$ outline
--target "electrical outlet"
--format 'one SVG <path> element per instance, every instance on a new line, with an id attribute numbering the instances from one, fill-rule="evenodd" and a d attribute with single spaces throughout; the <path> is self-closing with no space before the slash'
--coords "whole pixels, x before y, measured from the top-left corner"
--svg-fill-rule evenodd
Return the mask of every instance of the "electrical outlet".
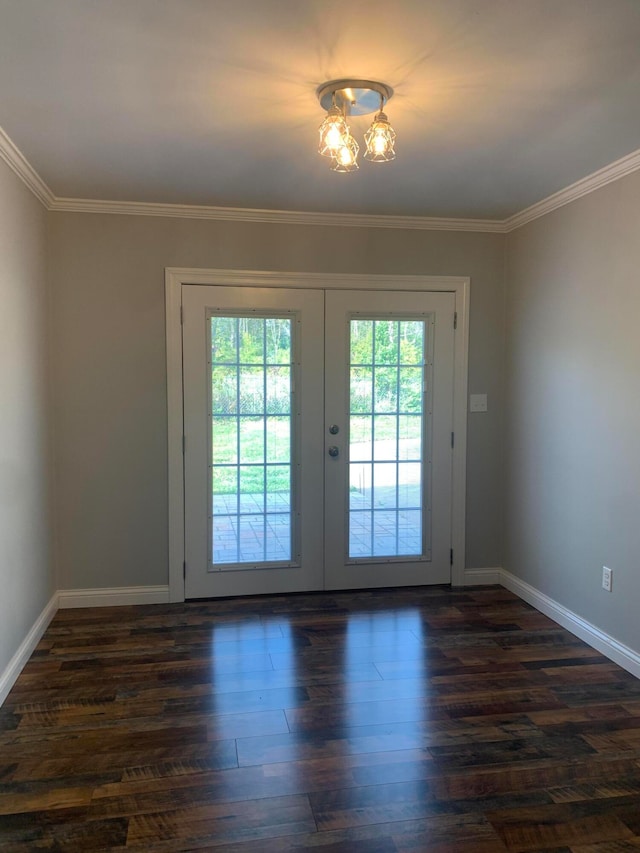
<path id="1" fill-rule="evenodd" d="M 611 569 L 603 565 L 602 576 L 602 588 L 608 592 L 612 592 L 612 569 Z"/>

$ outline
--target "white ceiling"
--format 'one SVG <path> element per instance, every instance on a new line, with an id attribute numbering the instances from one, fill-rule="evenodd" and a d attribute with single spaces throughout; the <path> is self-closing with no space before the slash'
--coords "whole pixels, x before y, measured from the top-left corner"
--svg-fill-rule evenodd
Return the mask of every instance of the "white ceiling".
<path id="1" fill-rule="evenodd" d="M 640 0 L 321 0 L 0 0 L 0 125 L 56 195 L 62 197 L 330 212 L 503 219 L 640 147 Z M 397 132 L 397 160 L 389 164 L 364 163 L 356 174 L 336 175 L 316 152 L 317 128 L 324 115 L 314 95 L 318 84 L 346 75 L 381 80 L 396 90 L 386 110 Z M 361 136 L 370 118 L 353 119 L 354 130 Z"/>

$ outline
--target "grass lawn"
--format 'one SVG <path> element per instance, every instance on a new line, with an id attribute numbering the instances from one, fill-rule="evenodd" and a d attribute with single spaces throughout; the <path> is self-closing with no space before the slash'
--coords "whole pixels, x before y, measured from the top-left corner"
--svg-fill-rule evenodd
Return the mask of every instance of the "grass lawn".
<path id="1" fill-rule="evenodd" d="M 218 418 L 214 416 L 212 424 L 213 460 L 213 494 L 234 494 L 239 490 L 241 494 L 262 494 L 265 490 L 270 494 L 290 491 L 290 471 L 291 451 L 290 420 L 289 416 L 269 416 L 266 420 L 260 417 Z M 238 466 L 238 450 L 243 464 Z"/>
<path id="2" fill-rule="evenodd" d="M 290 492 L 291 462 L 292 456 L 291 449 L 290 416 L 270 416 L 266 418 L 250 416 L 221 418 L 213 416 L 212 422 L 213 472 L 213 494 L 261 494 L 266 490 L 269 494 Z M 404 458 L 419 456 L 420 451 L 422 420 L 420 416 L 400 416 L 383 414 L 375 416 L 375 432 L 376 442 L 395 442 L 399 430 L 399 435 Z M 370 443 L 372 435 L 373 417 L 369 416 L 354 415 L 351 419 L 351 443 Z M 393 447 L 388 451 L 395 455 Z"/>

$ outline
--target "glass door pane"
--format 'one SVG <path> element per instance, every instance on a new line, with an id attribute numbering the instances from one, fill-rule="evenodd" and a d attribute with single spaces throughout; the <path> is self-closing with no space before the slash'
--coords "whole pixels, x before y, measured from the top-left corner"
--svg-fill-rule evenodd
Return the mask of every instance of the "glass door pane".
<path id="1" fill-rule="evenodd" d="M 326 293 L 325 409 L 325 588 L 349 589 L 450 582 L 451 572 L 451 495 L 455 294 L 446 292 L 370 291 L 364 290 L 335 290 Z"/>
<path id="2" fill-rule="evenodd" d="M 239 568 L 265 564 L 290 564 L 294 552 L 292 514 L 293 504 L 292 451 L 293 429 L 293 322 L 290 317 L 259 316 L 251 315 L 211 315 L 208 322 L 208 343 L 210 354 L 210 506 L 209 521 L 210 563 L 216 568 Z"/>
<path id="3" fill-rule="evenodd" d="M 421 319 L 350 319 L 349 456 L 349 536 L 348 555 L 350 559 L 424 556 L 427 550 L 423 511 L 425 487 L 423 475 L 423 437 L 425 430 L 425 411 L 424 402 L 427 362 L 427 324 Z"/>
<path id="4" fill-rule="evenodd" d="M 203 598 L 306 591 L 323 588 L 323 516 L 324 292 L 312 288 L 182 285 L 183 389 L 184 393 L 185 597 Z"/>

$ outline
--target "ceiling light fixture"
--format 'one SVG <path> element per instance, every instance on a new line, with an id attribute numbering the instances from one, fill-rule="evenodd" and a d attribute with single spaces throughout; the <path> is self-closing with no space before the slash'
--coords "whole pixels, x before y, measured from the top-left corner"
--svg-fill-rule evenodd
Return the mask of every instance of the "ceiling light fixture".
<path id="1" fill-rule="evenodd" d="M 347 123 L 347 116 L 366 115 L 377 111 L 373 121 L 365 135 L 366 151 L 363 157 L 372 162 L 388 162 L 396 158 L 394 147 L 396 135 L 384 111 L 384 107 L 393 94 L 393 89 L 385 84 L 374 81 L 354 79 L 341 79 L 327 82 L 317 89 L 317 97 L 327 114 L 320 127 L 319 153 L 332 159 L 332 170 L 339 172 L 350 172 L 359 169 L 357 159 L 360 148 Z"/>

